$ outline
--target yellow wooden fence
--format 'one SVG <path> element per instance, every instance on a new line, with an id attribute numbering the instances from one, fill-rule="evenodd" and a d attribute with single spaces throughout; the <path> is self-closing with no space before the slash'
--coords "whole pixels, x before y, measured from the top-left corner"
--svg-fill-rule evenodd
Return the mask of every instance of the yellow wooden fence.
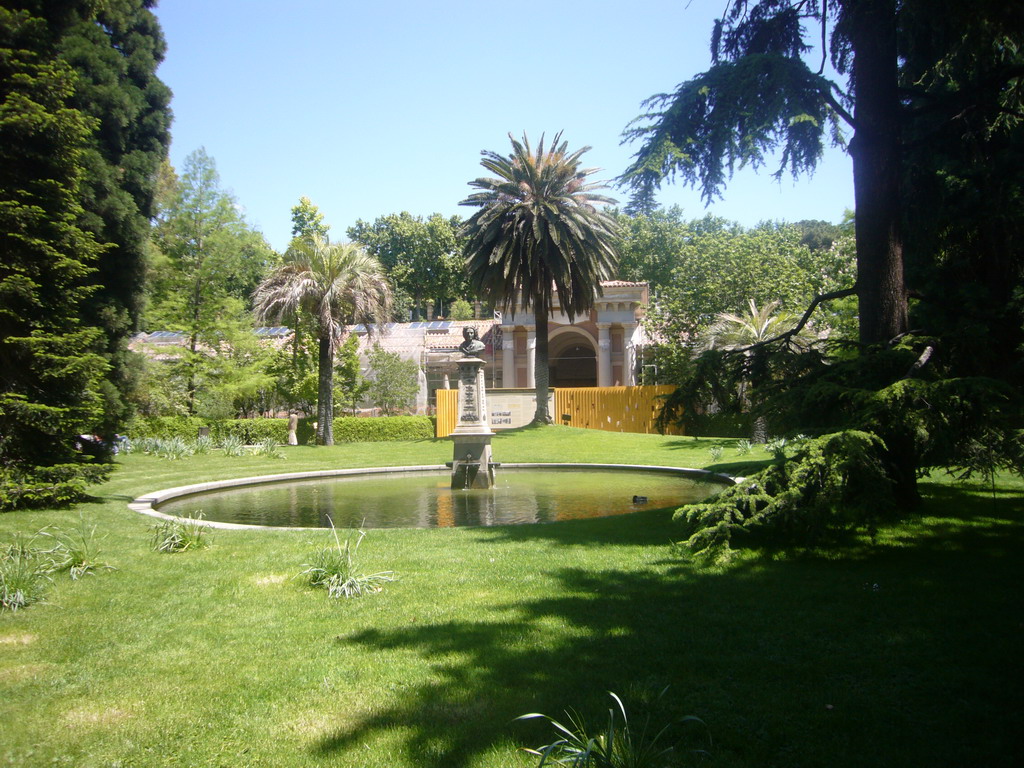
<path id="1" fill-rule="evenodd" d="M 458 416 L 458 389 L 439 389 L 435 391 L 436 399 L 436 436 L 440 438 L 449 436 L 455 428 Z"/>
<path id="2" fill-rule="evenodd" d="M 662 397 L 673 391 L 673 386 L 658 386 L 566 388 L 553 388 L 555 407 L 552 417 L 556 423 L 576 427 L 618 432 L 647 433 L 656 433 L 655 422 L 662 403 Z M 447 437 L 456 427 L 458 389 L 437 390 L 437 437 Z M 673 428 L 668 430 L 667 434 L 682 434 Z"/>

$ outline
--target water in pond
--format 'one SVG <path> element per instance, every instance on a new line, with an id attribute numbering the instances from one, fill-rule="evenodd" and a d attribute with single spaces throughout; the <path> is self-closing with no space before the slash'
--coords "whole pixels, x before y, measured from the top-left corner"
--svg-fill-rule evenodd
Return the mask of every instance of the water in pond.
<path id="1" fill-rule="evenodd" d="M 202 513 L 206 520 L 267 526 L 326 527 L 330 518 L 338 528 L 397 528 L 505 525 L 569 520 L 623 514 L 647 508 L 674 507 L 700 500 L 721 489 L 722 485 L 676 474 L 616 470 L 531 470 L 499 469 L 498 486 L 490 490 L 450 490 L 450 472 L 415 472 L 316 479 L 247 486 L 185 497 L 159 505 L 160 512 L 183 517 Z M 646 498 L 634 504 L 634 497 Z"/>

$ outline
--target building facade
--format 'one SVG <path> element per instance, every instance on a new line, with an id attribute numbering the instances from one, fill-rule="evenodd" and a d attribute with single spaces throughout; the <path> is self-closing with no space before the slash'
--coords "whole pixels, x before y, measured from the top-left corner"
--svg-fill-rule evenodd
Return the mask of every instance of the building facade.
<path id="1" fill-rule="evenodd" d="M 644 338 L 640 322 L 648 301 L 648 287 L 646 283 L 608 281 L 602 283 L 603 295 L 596 298 L 594 308 L 587 317 L 570 320 L 557 305 L 549 323 L 549 384 L 553 387 L 631 386 L 637 383 L 637 349 L 643 344 Z M 536 342 L 536 333 L 532 311 L 520 309 L 496 322 L 496 339 L 492 341 L 501 354 L 495 354 L 496 372 L 502 388 L 533 388 L 536 382 L 534 365 Z"/>

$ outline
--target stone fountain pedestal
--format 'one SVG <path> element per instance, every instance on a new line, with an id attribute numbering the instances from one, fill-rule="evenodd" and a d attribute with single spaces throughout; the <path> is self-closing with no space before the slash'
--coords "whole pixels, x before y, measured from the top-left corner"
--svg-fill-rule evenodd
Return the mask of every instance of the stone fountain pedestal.
<path id="1" fill-rule="evenodd" d="M 491 439 L 494 433 L 488 428 L 484 370 L 485 360 L 467 355 L 458 361 L 458 418 L 456 426 L 451 435 L 454 444 L 453 453 L 451 487 L 455 489 L 488 489 L 494 486 L 494 465 L 491 452 Z"/>

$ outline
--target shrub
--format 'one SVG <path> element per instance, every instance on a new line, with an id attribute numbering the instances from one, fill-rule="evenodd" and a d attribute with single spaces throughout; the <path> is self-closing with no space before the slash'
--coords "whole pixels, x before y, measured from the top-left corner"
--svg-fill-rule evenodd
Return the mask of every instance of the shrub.
<path id="1" fill-rule="evenodd" d="M 198 436 L 200 427 L 209 426 L 208 422 L 200 417 L 192 416 L 170 416 L 150 417 L 136 416 L 126 425 L 125 430 L 133 442 L 137 442 L 139 438 L 160 438 L 165 439 L 177 437 L 183 440 L 193 440 Z"/>
<path id="2" fill-rule="evenodd" d="M 367 574 L 359 573 L 356 560 L 360 545 L 366 534 L 360 530 L 354 545 L 349 537 L 342 544 L 332 522 L 331 530 L 334 538 L 334 545 L 325 547 L 315 551 L 311 559 L 299 576 L 305 576 L 309 585 L 326 589 L 330 598 L 355 597 L 382 591 L 384 583 L 394 581 L 394 573 L 390 571 Z"/>
<path id="3" fill-rule="evenodd" d="M 849 430 L 826 435 L 804 442 L 793 458 L 777 463 L 746 479 L 744 483 L 727 489 L 709 501 L 680 508 L 673 518 L 686 522 L 691 534 L 683 545 L 692 552 L 720 555 L 728 554 L 732 535 L 738 531 L 757 531 L 790 545 L 810 545 L 837 533 L 865 526 L 872 533 L 878 523 L 896 509 L 892 480 L 887 474 L 883 460 L 884 443 L 873 433 Z"/>
<path id="4" fill-rule="evenodd" d="M 215 442 L 221 441 L 230 434 L 240 438 L 244 444 L 257 444 L 271 438 L 280 443 L 287 442 L 287 419 L 267 418 L 239 419 L 206 419 L 194 416 L 167 416 L 165 417 L 135 417 L 128 425 L 127 432 L 136 443 L 140 438 L 160 438 L 164 439 L 179 438 L 188 442 L 196 440 L 199 435 L 199 430 L 204 427 L 209 429 L 209 437 Z"/>
<path id="5" fill-rule="evenodd" d="M 287 419 L 263 418 L 254 418 L 252 419 L 238 419 L 221 421 L 217 425 L 218 434 L 223 436 L 230 435 L 237 435 L 245 445 L 257 445 L 271 439 L 278 444 L 283 444 L 287 442 Z"/>
<path id="6" fill-rule="evenodd" d="M 153 439 L 182 441 L 187 445 L 198 445 L 201 438 L 197 438 L 200 427 L 209 427 L 209 439 L 222 447 L 229 438 L 237 438 L 241 445 L 258 445 L 272 439 L 278 445 L 286 444 L 288 435 L 287 419 L 268 418 L 207 420 L 196 417 L 175 416 L 171 417 L 136 417 L 129 425 L 131 451 L 155 452 Z M 338 417 L 333 420 L 335 442 L 373 442 L 426 439 L 432 438 L 435 433 L 434 424 L 428 416 L 392 416 L 379 418 Z M 314 443 L 313 417 L 306 417 L 299 420 L 297 439 L 300 444 Z"/>
<path id="7" fill-rule="evenodd" d="M 347 417 L 334 418 L 333 429 L 335 442 L 378 442 L 408 440 L 430 439 L 434 437 L 434 426 L 427 416 L 383 416 L 371 418 Z"/>
<path id="8" fill-rule="evenodd" d="M 208 435 L 200 435 L 192 444 L 192 450 L 195 455 L 206 455 L 215 448 L 215 441 Z"/>
<path id="9" fill-rule="evenodd" d="M 153 527 L 154 532 L 152 546 L 155 551 L 162 553 L 175 553 L 195 549 L 203 548 L 209 545 L 208 532 L 208 526 L 202 522 L 202 513 L 196 518 L 164 520 Z"/>
<path id="10" fill-rule="evenodd" d="M 749 437 L 751 433 L 752 419 L 749 413 L 736 414 L 729 412 L 719 412 L 712 414 L 693 414 L 687 418 L 686 427 L 686 434 L 695 436 L 712 437 L 729 437 L 736 438 Z"/>
<path id="11" fill-rule="evenodd" d="M 88 498 L 86 486 L 103 481 L 113 469 L 112 465 L 102 464 L 72 464 L 56 465 L 47 467 L 11 468 L 0 469 L 0 512 L 21 508 L 64 507 Z"/>

